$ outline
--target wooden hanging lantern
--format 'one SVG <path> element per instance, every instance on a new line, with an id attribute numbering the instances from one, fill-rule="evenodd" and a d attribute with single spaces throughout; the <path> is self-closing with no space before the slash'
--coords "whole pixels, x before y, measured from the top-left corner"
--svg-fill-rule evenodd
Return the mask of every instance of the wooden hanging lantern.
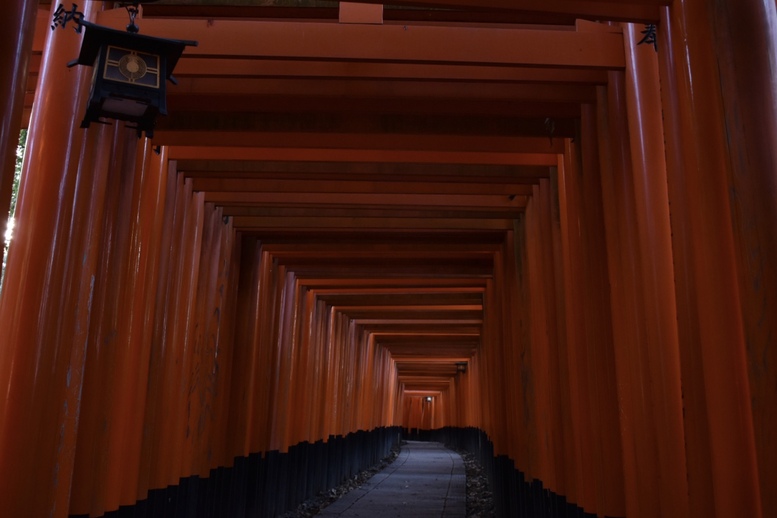
<path id="1" fill-rule="evenodd" d="M 86 30 L 78 59 L 71 62 L 67 66 L 83 65 L 95 67 L 87 108 L 81 127 L 86 129 L 92 122 L 105 123 L 104 119 L 116 119 L 136 124 L 139 138 L 144 131 L 147 137 L 152 138 L 157 115 L 166 115 L 166 79 L 175 83 L 172 73 L 186 46 L 197 46 L 197 41 L 167 39 L 137 34 L 133 16 L 126 32 L 105 27 L 82 20 L 78 23 Z"/>

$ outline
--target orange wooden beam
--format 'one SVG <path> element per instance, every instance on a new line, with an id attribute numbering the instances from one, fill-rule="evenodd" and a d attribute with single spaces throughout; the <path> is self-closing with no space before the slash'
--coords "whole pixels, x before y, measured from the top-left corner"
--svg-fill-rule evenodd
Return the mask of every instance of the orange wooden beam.
<path id="1" fill-rule="evenodd" d="M 261 180 L 373 182 L 386 182 L 420 184 L 426 183 L 437 184 L 444 190 L 446 183 L 466 183 L 477 189 L 476 184 L 504 184 L 515 185 L 532 184 L 548 177 L 552 169 L 544 166 L 465 164 L 417 164 L 407 163 L 389 164 L 370 162 L 311 162 L 243 161 L 231 160 L 180 160 L 176 162 L 178 171 L 189 177 L 196 178 L 252 179 Z"/>
<path id="2" fill-rule="evenodd" d="M 474 304 L 423 304 L 381 305 L 369 304 L 365 307 L 364 305 L 332 305 L 337 311 L 344 311 L 351 314 L 362 312 L 371 313 L 377 312 L 390 314 L 393 312 L 411 312 L 415 313 L 419 311 L 424 312 L 449 312 L 464 312 L 469 313 L 482 311 L 482 305 Z"/>
<path id="3" fill-rule="evenodd" d="M 312 259 L 318 262 L 356 258 L 361 259 L 380 259 L 390 255 L 394 258 L 418 258 L 479 259 L 490 258 L 496 245 L 488 240 L 478 238 L 481 236 L 472 236 L 471 239 L 436 240 L 432 242 L 424 242 L 424 238 L 417 239 L 393 240 L 390 246 L 382 242 L 366 240 L 359 243 L 359 238 L 340 243 L 303 241 L 285 242 L 274 242 L 268 239 L 263 249 L 282 261 L 289 259 Z"/>
<path id="4" fill-rule="evenodd" d="M 330 162 L 382 162 L 386 163 L 455 164 L 556 166 L 558 162 L 556 154 L 539 152 L 516 152 L 437 151 L 395 150 L 295 148 L 245 147 L 211 146 L 205 147 L 186 144 L 170 146 L 169 155 L 171 159 L 238 160 L 250 160 Z"/>
<path id="5" fill-rule="evenodd" d="M 459 195 L 451 194 L 443 195 L 421 194 L 378 194 L 356 193 L 339 194 L 325 193 L 279 193 L 206 191 L 204 201 L 219 204 L 282 204 L 359 205 L 380 206 L 411 206 L 419 204 L 429 207 L 449 207 L 453 208 L 470 207 L 495 207 L 519 209 L 525 205 L 527 196 L 505 195 Z"/>
<path id="6" fill-rule="evenodd" d="M 238 216 L 233 218 L 233 223 L 235 227 L 245 231 L 255 231 L 277 229 L 283 229 L 289 231 L 303 229 L 338 229 L 383 231 L 400 229 L 407 230 L 435 230 L 439 231 L 454 230 L 509 230 L 513 228 L 514 223 L 512 219 L 487 220 L 474 220 L 466 218 L 457 219 L 453 218 L 425 219 L 415 218 L 374 218 L 367 220 L 356 220 L 352 218 L 342 217 L 319 218 L 313 217 L 250 217 Z"/>
<path id="7" fill-rule="evenodd" d="M 262 59 L 221 56 L 215 57 L 197 57 L 183 56 L 175 67 L 175 76 L 179 81 L 187 79 L 220 76 L 243 80 L 247 78 L 281 78 L 316 79 L 343 78 L 369 80 L 405 80 L 464 81 L 470 83 L 500 82 L 514 84 L 541 83 L 545 84 L 568 83 L 593 85 L 607 83 L 606 71 L 596 69 L 574 68 L 514 67 L 476 65 L 455 65 L 371 62 L 359 63 L 357 67 L 352 62 L 336 61 Z M 35 64 L 31 62 L 31 70 L 38 70 Z M 178 88 L 171 88 L 171 93 L 178 93 Z"/>
<path id="8" fill-rule="evenodd" d="M 478 342 L 470 338 L 468 341 L 463 339 L 458 341 L 453 339 L 447 342 L 444 347 L 433 348 L 423 343 L 415 343 L 411 342 L 403 343 L 390 343 L 392 344 L 380 343 L 379 345 L 390 351 L 392 356 L 397 363 L 402 362 L 420 361 L 431 362 L 437 361 L 444 362 L 448 362 L 452 361 L 459 362 L 469 361 L 478 349 Z"/>
<path id="9" fill-rule="evenodd" d="M 222 56 L 285 59 L 313 59 L 444 64 L 518 66 L 547 66 L 581 68 L 611 68 L 622 69 L 625 65 L 621 35 L 616 33 L 591 33 L 559 30 L 494 29 L 487 31 L 474 31 L 466 27 L 454 27 L 414 25 L 370 25 L 323 22 L 169 19 L 142 19 L 143 33 L 148 35 L 199 41 L 199 45 L 186 51 L 188 57 Z M 126 24 L 126 13 L 120 9 L 102 12 L 97 18 L 97 23 L 123 30 Z"/>
<path id="10" fill-rule="evenodd" d="M 334 310 L 343 312 L 356 324 L 362 326 L 366 329 L 372 330 L 374 325 L 387 326 L 422 326 L 451 325 L 451 329 L 460 326 L 478 325 L 482 323 L 482 312 L 474 311 L 468 312 L 447 310 L 443 311 L 431 311 L 423 312 L 417 310 L 413 312 L 403 311 L 388 311 L 384 314 L 375 315 L 363 309 L 359 311 L 349 311 L 335 306 Z"/>
<path id="11" fill-rule="evenodd" d="M 485 283 L 484 279 L 475 277 L 443 278 L 425 277 L 425 278 L 402 276 L 398 275 L 390 278 L 374 278 L 366 279 L 342 277 L 336 278 L 304 278 L 305 285 L 316 288 L 347 289 L 353 288 L 358 289 L 382 288 L 400 286 L 404 287 L 436 289 L 442 287 L 446 287 L 478 290 L 482 289 Z"/>
<path id="12" fill-rule="evenodd" d="M 479 83 L 468 81 L 433 81 L 420 79 L 392 80 L 367 80 L 336 77 L 324 79 L 318 78 L 234 78 L 229 76 L 219 77 L 195 77 L 178 78 L 178 84 L 168 90 L 171 99 L 178 95 L 198 95 L 207 96 L 217 103 L 220 96 L 250 96 L 275 98 L 287 96 L 298 97 L 310 97 L 322 100 L 341 96 L 357 99 L 373 97 L 398 101 L 431 98 L 436 98 L 436 102 L 451 102 L 462 100 L 479 99 L 506 102 L 526 101 L 550 103 L 569 102 L 593 102 L 595 96 L 594 85 L 584 84 L 489 82 Z M 223 105 L 225 111 L 235 107 Z"/>
<path id="13" fill-rule="evenodd" d="M 466 183 L 443 182 L 371 181 L 363 181 L 355 179 L 334 181 L 329 179 L 314 180 L 233 178 L 219 173 L 217 177 L 195 178 L 192 181 L 194 191 L 223 192 L 242 192 L 251 191 L 269 193 L 358 193 L 407 194 L 449 194 L 456 195 L 467 194 L 475 196 L 498 195 L 510 196 L 531 194 L 532 190 L 531 186 L 524 183 L 506 183 L 504 178 L 503 183 L 471 181 Z"/>
<path id="14" fill-rule="evenodd" d="M 200 116 L 209 112 L 223 113 L 239 107 L 246 112 L 278 118 L 279 113 L 300 115 L 317 114 L 401 115 L 414 114 L 418 116 L 449 116 L 452 99 L 411 97 L 394 98 L 390 97 L 351 97 L 331 96 L 323 97 L 278 94 L 272 96 L 211 94 L 207 95 L 194 94 L 188 95 L 177 93 L 172 87 L 168 92 L 168 108 L 171 115 L 197 112 Z M 506 119 L 523 117 L 543 120 L 548 117 L 559 119 L 576 118 L 580 116 L 579 105 L 573 102 L 504 99 L 469 98 L 461 96 L 455 100 L 458 114 Z M 25 101 L 26 105 L 32 105 L 32 95 L 28 94 Z M 515 130 L 521 130 L 521 121 L 516 120 Z M 162 124 L 167 119 L 159 119 Z M 476 91 L 476 83 L 472 89 Z"/>
<path id="15" fill-rule="evenodd" d="M 455 217 L 466 217 L 478 219 L 505 219 L 516 218 L 523 208 L 508 209 L 447 207 L 418 209 L 404 207 L 390 206 L 374 207 L 353 205 L 330 207 L 319 205 L 275 207 L 258 207 L 250 205 L 224 205 L 220 206 L 225 217 L 237 216 L 260 217 L 309 217 L 313 216 L 328 217 L 375 218 L 388 218 L 397 217 L 400 208 L 402 217 L 435 219 Z M 334 241 L 340 241 L 348 238 L 346 234 L 334 235 L 330 233 L 328 237 Z M 306 237 L 313 238 L 317 237 L 308 232 Z M 270 234 L 266 234 L 262 237 L 270 238 Z M 300 233 L 295 236 L 300 238 Z"/>
<path id="16" fill-rule="evenodd" d="M 378 134 L 351 133 L 347 134 L 333 133 L 302 133 L 290 132 L 286 133 L 266 132 L 202 130 L 189 129 L 171 130 L 161 127 L 155 131 L 154 140 L 160 144 L 174 146 L 224 146 L 247 147 L 259 144 L 264 147 L 361 150 L 410 151 L 453 151 L 479 153 L 562 153 L 563 140 L 534 137 L 515 137 L 468 135 Z"/>
<path id="17" fill-rule="evenodd" d="M 318 299 L 334 304 L 338 303 L 356 305 L 367 299 L 368 303 L 397 304 L 403 303 L 446 304 L 477 304 L 482 301 L 481 290 L 467 287 L 457 288 L 418 288 L 402 287 L 382 288 L 375 287 L 367 289 L 352 288 L 346 291 L 339 289 L 328 288 L 311 290 L 317 295 Z"/>

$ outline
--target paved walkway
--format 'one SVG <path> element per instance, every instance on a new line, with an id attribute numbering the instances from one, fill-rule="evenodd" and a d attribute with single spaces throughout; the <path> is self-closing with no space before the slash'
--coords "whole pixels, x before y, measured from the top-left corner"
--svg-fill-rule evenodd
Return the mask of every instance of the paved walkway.
<path id="1" fill-rule="evenodd" d="M 466 514 L 466 477 L 463 461 L 459 455 L 438 443 L 410 441 L 403 446 L 399 455 L 392 464 L 374 476 L 359 488 L 352 491 L 322 510 L 318 516 L 350 518 L 360 517 L 379 518 L 399 517 L 426 518 L 464 518 Z"/>

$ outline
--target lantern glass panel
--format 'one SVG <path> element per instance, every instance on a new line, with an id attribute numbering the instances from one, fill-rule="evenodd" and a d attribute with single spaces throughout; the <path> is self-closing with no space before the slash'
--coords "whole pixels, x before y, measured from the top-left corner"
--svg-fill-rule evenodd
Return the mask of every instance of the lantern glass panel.
<path id="1" fill-rule="evenodd" d="M 140 117 L 145 114 L 149 104 L 128 99 L 113 97 L 104 99 L 102 106 L 102 109 L 106 112 L 113 114 L 129 116 L 135 118 Z"/>

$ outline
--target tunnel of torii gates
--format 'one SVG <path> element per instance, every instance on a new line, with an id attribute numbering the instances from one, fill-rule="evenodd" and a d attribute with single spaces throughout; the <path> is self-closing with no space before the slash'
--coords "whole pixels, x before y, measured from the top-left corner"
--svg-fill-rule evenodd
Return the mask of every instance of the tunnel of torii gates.
<path id="1" fill-rule="evenodd" d="M 137 20 L 142 34 L 199 41 L 179 60 L 168 94 L 169 116 L 159 118 L 152 140 L 116 121 L 80 129 L 92 73 L 90 67 L 65 67 L 78 55 L 81 38 L 72 28 L 50 30 L 55 3 L 22 0 L 4 3 L 0 39 L 2 123 L 2 209 L 8 208 L 19 128 L 30 130 L 0 306 L 0 511 L 3 516 L 273 516 L 379 460 L 401 439 L 431 439 L 474 452 L 487 470 L 501 516 L 774 517 L 777 511 L 777 5 L 771 0 L 393 0 L 391 7 L 373 3 L 165 0 L 147 5 Z M 128 13 L 111 2 L 81 1 L 86 20 L 124 30 Z"/>

